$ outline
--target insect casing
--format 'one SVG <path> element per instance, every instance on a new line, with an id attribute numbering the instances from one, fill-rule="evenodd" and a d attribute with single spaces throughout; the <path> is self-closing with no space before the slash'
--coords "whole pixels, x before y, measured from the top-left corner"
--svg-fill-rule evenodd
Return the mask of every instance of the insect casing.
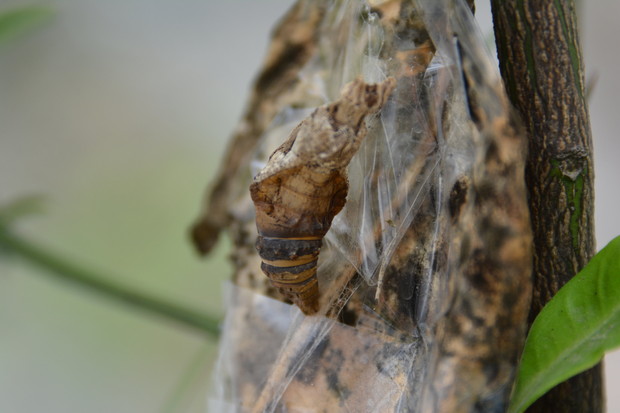
<path id="1" fill-rule="evenodd" d="M 315 314 L 319 309 L 319 291 L 317 275 L 318 258 L 323 238 L 329 230 L 333 219 L 345 205 L 348 188 L 346 169 L 366 133 L 365 119 L 367 115 L 377 112 L 384 104 L 395 86 L 395 81 L 392 77 L 379 84 L 367 84 L 358 78 L 344 87 L 340 98 L 331 104 L 319 107 L 293 130 L 288 138 L 270 157 L 265 167 L 256 176 L 250 187 L 250 193 L 256 209 L 256 223 L 259 236 L 256 245 L 257 250 L 263 261 L 261 268 L 275 286 L 306 314 Z"/>
<path id="2" fill-rule="evenodd" d="M 256 219 L 259 236 L 255 245 L 262 260 L 261 270 L 270 278 L 273 285 L 292 301 L 306 314 L 312 314 L 318 311 L 319 292 L 317 274 L 318 258 L 323 238 L 329 229 L 334 216 L 341 210 L 346 201 L 347 187 L 346 177 L 336 170 L 326 174 L 317 174 L 311 171 L 293 171 L 282 177 L 253 184 L 251 188 L 251 193 L 256 205 L 257 215 Z"/>

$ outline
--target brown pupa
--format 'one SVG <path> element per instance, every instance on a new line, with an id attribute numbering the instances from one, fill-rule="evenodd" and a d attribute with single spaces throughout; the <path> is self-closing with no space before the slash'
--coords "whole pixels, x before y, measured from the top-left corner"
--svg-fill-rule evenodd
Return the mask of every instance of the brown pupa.
<path id="1" fill-rule="evenodd" d="M 270 157 L 266 165 L 256 176 L 250 187 L 251 196 L 256 208 L 256 222 L 259 235 L 256 246 L 262 261 L 261 268 L 275 286 L 307 315 L 316 313 L 319 309 L 319 292 L 317 276 L 317 262 L 323 238 L 329 229 L 334 217 L 345 205 L 348 187 L 346 168 L 359 147 L 366 133 L 365 118 L 381 109 L 395 86 L 395 80 L 391 77 L 379 84 L 368 84 L 359 78 L 344 87 L 338 100 L 318 108 L 292 131 L 289 137 Z"/>

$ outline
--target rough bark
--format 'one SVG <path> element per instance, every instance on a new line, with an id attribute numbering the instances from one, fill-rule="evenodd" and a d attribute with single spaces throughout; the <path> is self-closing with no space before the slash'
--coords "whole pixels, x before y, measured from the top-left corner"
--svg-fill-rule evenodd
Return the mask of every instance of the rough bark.
<path id="1" fill-rule="evenodd" d="M 492 0 L 496 40 L 501 71 L 511 100 L 522 116 L 528 133 L 529 151 L 526 167 L 526 178 L 534 239 L 534 291 L 529 319 L 530 324 L 541 309 L 565 283 L 571 279 L 589 260 L 595 252 L 593 178 L 593 151 L 588 111 L 584 90 L 584 72 L 578 34 L 574 1 L 568 0 L 544 1 Z M 533 412 L 600 412 L 604 410 L 602 367 L 597 366 L 561 384 L 548 393 L 527 411 Z"/>

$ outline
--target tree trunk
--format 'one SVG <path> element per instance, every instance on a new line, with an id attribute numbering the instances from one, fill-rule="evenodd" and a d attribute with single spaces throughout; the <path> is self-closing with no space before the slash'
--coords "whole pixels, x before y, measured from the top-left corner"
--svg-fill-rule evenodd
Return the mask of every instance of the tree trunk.
<path id="1" fill-rule="evenodd" d="M 542 308 L 564 284 L 572 278 L 589 260 L 595 252 L 592 139 L 584 85 L 583 61 L 578 36 L 575 6 L 573 0 L 542 1 L 492 0 L 492 6 L 498 54 L 501 71 L 510 99 L 519 111 L 527 129 L 529 150 L 526 167 L 526 182 L 529 193 L 529 203 L 534 239 L 534 282 L 533 299 L 529 319 L 530 325 Z M 600 412 L 604 411 L 602 368 L 601 364 L 559 385 L 544 396 L 527 411 L 533 412 Z"/>

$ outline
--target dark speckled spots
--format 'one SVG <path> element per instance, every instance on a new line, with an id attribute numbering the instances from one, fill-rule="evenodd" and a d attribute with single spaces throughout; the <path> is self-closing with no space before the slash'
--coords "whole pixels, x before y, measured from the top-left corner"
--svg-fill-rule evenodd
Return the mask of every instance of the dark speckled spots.
<path id="1" fill-rule="evenodd" d="M 481 226 L 484 231 L 482 234 L 484 237 L 484 243 L 495 250 L 501 249 L 505 242 L 509 239 L 513 232 L 512 228 L 505 225 L 501 225 L 495 220 L 491 217 L 487 217 L 482 219 L 480 223 Z"/>
<path id="2" fill-rule="evenodd" d="M 325 354 L 324 359 L 326 367 L 325 375 L 327 380 L 328 388 L 337 394 L 341 400 L 345 400 L 351 392 L 342 383 L 339 377 L 341 367 L 346 361 L 345 356 L 339 348 L 328 350 Z"/>
<path id="3" fill-rule="evenodd" d="M 496 142 L 495 141 L 491 141 L 487 147 L 487 151 L 485 155 L 485 162 L 487 162 L 496 161 L 498 157 L 498 147 Z"/>
<path id="4" fill-rule="evenodd" d="M 300 62 L 304 60 L 307 53 L 306 47 L 304 45 L 296 44 L 288 44 L 277 64 L 265 69 L 261 75 L 257 80 L 255 87 L 259 92 L 275 82 L 275 80 L 283 76 L 285 72 L 299 65 Z"/>
<path id="5" fill-rule="evenodd" d="M 495 200 L 497 196 L 497 193 L 495 185 L 492 181 L 488 180 L 483 180 L 475 186 L 475 194 L 476 192 L 475 202 L 477 206 L 488 203 L 487 202 Z"/>
<path id="6" fill-rule="evenodd" d="M 489 278 L 489 274 L 493 274 L 494 263 L 485 250 L 479 248 L 472 252 L 470 259 L 470 265 L 465 275 L 474 289 L 482 294 L 486 295 L 490 295 L 494 293 L 496 288 L 496 280 Z"/>
<path id="7" fill-rule="evenodd" d="M 469 235 L 465 233 L 462 238 L 461 245 L 460 244 L 459 264 L 461 264 L 466 263 L 469 258 L 471 246 L 471 240 Z"/>
<path id="8" fill-rule="evenodd" d="M 465 176 L 458 179 L 455 183 L 450 193 L 448 204 L 451 217 L 452 217 L 453 221 L 457 219 L 461 213 L 462 208 L 466 204 L 469 184 L 468 183 L 469 179 Z"/>
<path id="9" fill-rule="evenodd" d="M 304 367 L 298 371 L 295 377 L 297 380 L 305 384 L 311 385 L 314 381 L 320 369 L 320 363 L 318 362 L 322 357 L 328 347 L 329 349 L 330 341 L 328 337 L 318 344 L 310 358 L 309 362 L 304 363 Z"/>
<path id="10" fill-rule="evenodd" d="M 335 369 L 331 369 L 327 372 L 326 376 L 329 389 L 337 393 L 339 392 L 339 386 L 338 371 Z"/>
<path id="11" fill-rule="evenodd" d="M 488 382 L 493 382 L 498 378 L 499 372 L 499 367 L 497 362 L 494 358 L 490 358 L 483 361 L 483 371 L 485 375 Z"/>

